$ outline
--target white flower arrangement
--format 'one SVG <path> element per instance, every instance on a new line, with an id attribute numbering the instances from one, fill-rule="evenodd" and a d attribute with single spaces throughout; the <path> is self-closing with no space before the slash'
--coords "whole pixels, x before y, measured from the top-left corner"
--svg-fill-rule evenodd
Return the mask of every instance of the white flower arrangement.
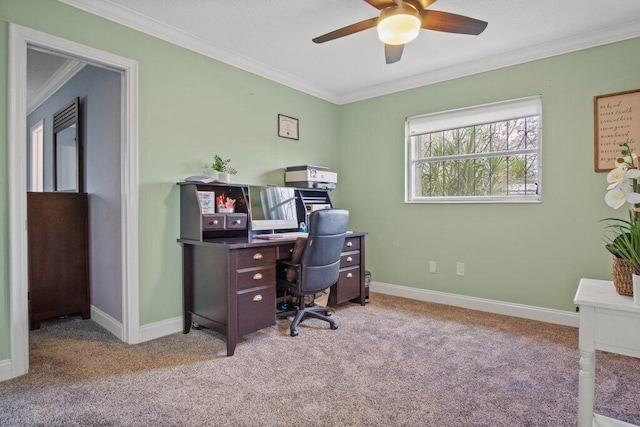
<path id="1" fill-rule="evenodd" d="M 605 196 L 605 202 L 611 207 L 615 209 L 622 207 L 625 203 L 629 203 L 633 205 L 640 204 L 640 193 L 637 192 L 638 188 L 638 178 L 640 178 L 640 171 L 637 167 L 637 155 L 631 151 L 627 142 L 619 145 L 623 148 L 621 157 L 616 158 L 615 163 L 615 168 L 608 173 L 607 178 L 608 185 L 607 189 L 608 191 Z"/>
<path id="2" fill-rule="evenodd" d="M 608 186 L 605 201 L 610 207 L 617 209 L 628 203 L 632 205 L 629 211 L 629 221 L 618 218 L 608 218 L 604 220 L 611 223 L 604 228 L 610 233 L 604 237 L 606 249 L 616 257 L 622 259 L 630 264 L 636 274 L 640 274 L 640 193 L 638 193 L 638 181 L 640 174 L 637 157 L 632 151 L 627 143 L 622 143 L 622 156 L 615 159 L 615 167 L 607 176 Z"/>

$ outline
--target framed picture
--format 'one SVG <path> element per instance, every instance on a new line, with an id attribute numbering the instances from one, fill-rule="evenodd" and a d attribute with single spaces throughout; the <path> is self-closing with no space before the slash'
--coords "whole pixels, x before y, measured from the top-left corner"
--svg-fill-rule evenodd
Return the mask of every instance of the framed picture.
<path id="1" fill-rule="evenodd" d="M 299 124 L 298 119 L 280 114 L 278 114 L 278 136 L 286 138 L 298 140 L 299 138 Z"/>
<path id="2" fill-rule="evenodd" d="M 594 167 L 596 172 L 613 170 L 615 158 L 621 155 L 620 143 L 628 143 L 630 147 L 636 154 L 640 154 L 640 108 L 640 89 L 603 95 L 594 97 Z"/>

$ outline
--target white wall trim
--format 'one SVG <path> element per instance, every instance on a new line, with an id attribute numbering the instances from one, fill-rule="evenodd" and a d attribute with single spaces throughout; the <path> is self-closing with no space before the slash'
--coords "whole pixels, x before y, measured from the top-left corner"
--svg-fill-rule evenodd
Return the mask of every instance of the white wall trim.
<path id="1" fill-rule="evenodd" d="M 330 91 L 318 87 L 304 80 L 279 70 L 273 68 L 265 64 L 237 54 L 193 35 L 146 16 L 117 4 L 103 0 L 57 0 L 63 3 L 152 36 L 243 70 L 328 101 L 336 103 L 337 99 L 336 95 Z"/>
<path id="2" fill-rule="evenodd" d="M 640 36 L 640 23 L 636 17 L 631 17 L 629 23 L 601 31 L 591 31 L 575 36 L 514 51 L 475 61 L 444 68 L 412 77 L 402 78 L 392 82 L 355 91 L 342 93 L 335 93 L 266 65 L 217 46 L 178 29 L 174 28 L 107 0 L 58 0 L 58 1 L 190 50 L 322 99 L 340 105 L 436 83 L 532 61 L 633 38 Z"/>
<path id="3" fill-rule="evenodd" d="M 8 154 L 9 244 L 10 312 L 11 378 L 28 372 L 28 329 L 26 203 L 27 162 L 25 145 L 27 140 L 26 61 L 27 46 L 34 46 L 70 55 L 98 66 L 102 66 L 121 72 L 123 77 L 122 111 L 122 181 L 121 196 L 123 201 L 121 210 L 123 242 L 122 246 L 123 268 L 123 338 L 126 343 L 136 343 L 139 339 L 139 281 L 138 244 L 139 221 L 138 211 L 138 65 L 135 61 L 9 22 L 8 125 Z"/>
<path id="4" fill-rule="evenodd" d="M 10 24 L 9 29 L 8 113 L 8 166 L 9 228 L 9 241 L 10 312 L 11 377 L 23 375 L 28 371 L 28 306 L 26 211 L 27 152 L 24 148 L 27 140 L 26 119 L 26 72 L 27 40 L 17 26 Z"/>
<path id="5" fill-rule="evenodd" d="M 36 109 L 45 101 L 86 66 L 87 64 L 73 60 L 67 60 L 45 83 L 28 101 L 27 108 L 27 115 L 31 114 Z"/>
<path id="6" fill-rule="evenodd" d="M 384 95 L 442 82 L 520 64 L 582 50 L 629 39 L 640 36 L 640 24 L 635 18 L 630 22 L 612 29 L 590 32 L 560 40 L 534 46 L 528 48 L 501 54 L 475 61 L 465 63 L 406 78 L 356 91 L 337 95 L 339 105 L 345 104 Z"/>
<path id="7" fill-rule="evenodd" d="M 522 318 L 575 327 L 579 326 L 579 314 L 565 311 L 493 300 L 459 295 L 379 282 L 371 282 L 370 291 L 417 300 L 442 304 Z"/>
<path id="8" fill-rule="evenodd" d="M 90 311 L 91 309 L 91 320 L 98 324 L 119 339 L 124 341 L 123 325 L 111 316 L 91 304 Z"/>
<path id="9" fill-rule="evenodd" d="M 141 326 L 140 331 L 140 342 L 145 342 L 165 336 L 180 332 L 182 332 L 183 326 L 183 316 L 173 318 Z"/>
<path id="10" fill-rule="evenodd" d="M 0 360 L 0 382 L 13 378 L 16 375 L 13 375 L 13 365 L 10 359 L 3 359 L 5 360 Z"/>

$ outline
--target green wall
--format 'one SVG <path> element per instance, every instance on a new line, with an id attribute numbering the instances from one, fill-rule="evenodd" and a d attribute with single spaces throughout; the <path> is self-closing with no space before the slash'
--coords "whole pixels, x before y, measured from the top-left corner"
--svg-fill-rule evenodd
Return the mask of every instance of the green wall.
<path id="1" fill-rule="evenodd" d="M 568 311 L 574 310 L 573 299 L 580 277 L 610 279 L 611 260 L 602 243 L 602 218 L 627 215 L 625 211 L 616 212 L 605 205 L 606 174 L 593 172 L 593 96 L 640 88 L 640 39 L 627 41 L 449 81 L 343 106 L 340 110 L 341 163 L 340 172 L 343 199 L 352 202 L 352 216 L 359 227 L 370 232 L 367 242 L 367 265 L 374 281 Z M 404 204 L 404 118 L 411 116 L 538 94 L 543 98 L 542 163 L 542 204 Z M 466 276 L 455 276 L 456 261 L 465 262 Z M 431 260 L 438 262 L 438 273 L 429 274 L 428 265 Z"/>
<path id="2" fill-rule="evenodd" d="M 234 178 L 234 182 L 283 184 L 284 167 L 301 164 L 319 164 L 338 170 L 338 106 L 105 20 L 52 0 L 1 0 L 0 5 L 0 125 L 1 142 L 0 211 L 0 361 L 9 357 L 9 314 L 7 174 L 7 70 L 8 22 L 13 22 L 138 61 L 139 67 L 139 206 L 140 213 L 139 254 L 140 321 L 142 325 L 181 316 L 182 282 L 181 248 L 176 241 L 179 235 L 179 199 L 177 182 L 190 175 L 202 174 L 204 162 L 211 161 L 215 153 L 230 159 L 239 172 Z M 300 120 L 300 141 L 277 137 L 277 116 L 280 112 Z"/>
<path id="3" fill-rule="evenodd" d="M 2 145 L 0 159 L 0 261 L 0 361 L 9 357 L 9 312 L 7 170 L 7 66 L 8 22 L 12 22 L 139 61 L 140 299 L 141 325 L 181 316 L 181 250 L 176 241 L 179 231 L 177 180 L 202 172 L 202 165 L 216 153 L 231 158 L 238 172 L 235 182 L 282 184 L 283 166 L 319 163 L 339 172 L 339 189 L 333 200 L 351 210 L 351 229 L 367 230 L 367 265 L 375 281 L 564 310 L 573 310 L 572 299 L 580 277 L 610 278 L 610 259 L 601 242 L 602 224 L 597 221 L 615 213 L 604 204 L 605 174 L 593 172 L 593 95 L 640 88 L 640 39 L 623 42 L 437 84 L 343 106 L 337 106 L 51 0 L 1 0 L 0 5 L 0 130 Z M 537 94 L 543 95 L 543 200 L 542 204 L 464 205 L 404 205 L 404 117 Z M 300 118 L 300 142 L 276 137 L 276 115 L 280 113 Z M 455 276 L 455 261 L 466 263 L 466 276 Z M 438 274 L 428 274 L 429 260 L 438 261 Z"/>

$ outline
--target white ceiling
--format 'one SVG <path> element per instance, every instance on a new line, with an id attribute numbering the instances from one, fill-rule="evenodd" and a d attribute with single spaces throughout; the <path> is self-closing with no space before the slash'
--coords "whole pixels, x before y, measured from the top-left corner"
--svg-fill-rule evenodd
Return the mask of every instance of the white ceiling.
<path id="1" fill-rule="evenodd" d="M 26 84 L 27 96 L 27 113 L 30 114 L 69 80 L 87 64 L 57 53 L 30 46 L 27 50 L 27 80 Z"/>
<path id="2" fill-rule="evenodd" d="M 362 0 L 60 0 L 65 3 L 148 33 L 246 70 L 338 104 L 349 102 L 510 65 L 630 38 L 640 36 L 640 0 L 439 0 L 428 8 L 468 16 L 489 22 L 487 29 L 479 36 L 462 35 L 423 30 L 416 40 L 406 45 L 401 62 L 385 65 L 383 46 L 372 29 L 322 44 L 312 43 L 312 38 L 353 23 L 378 16 L 379 11 Z"/>
<path id="3" fill-rule="evenodd" d="M 27 51 L 27 99 L 31 99 L 36 95 L 37 91 L 44 87 L 52 74 L 63 66 L 67 58 L 65 58 L 30 48 Z"/>

